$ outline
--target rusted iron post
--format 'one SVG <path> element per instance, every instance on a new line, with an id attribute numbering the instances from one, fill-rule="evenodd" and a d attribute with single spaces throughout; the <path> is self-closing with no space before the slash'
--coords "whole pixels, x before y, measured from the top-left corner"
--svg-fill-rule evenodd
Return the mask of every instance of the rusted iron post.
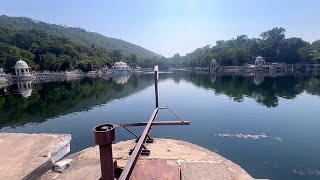
<path id="1" fill-rule="evenodd" d="M 155 86 L 155 105 L 157 109 L 158 107 L 158 76 L 159 78 L 158 70 L 158 66 L 155 66 L 154 71 Z"/>
<path id="2" fill-rule="evenodd" d="M 95 144 L 99 145 L 100 156 L 101 172 L 101 180 L 114 180 L 114 165 L 112 153 L 112 143 L 115 139 L 115 127 L 111 124 L 101 124 L 103 125 L 99 125 L 94 128 L 94 136 Z"/>

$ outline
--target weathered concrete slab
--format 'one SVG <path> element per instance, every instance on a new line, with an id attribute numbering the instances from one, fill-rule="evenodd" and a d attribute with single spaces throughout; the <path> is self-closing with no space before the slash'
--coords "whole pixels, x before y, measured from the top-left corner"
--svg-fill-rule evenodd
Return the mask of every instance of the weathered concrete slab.
<path id="1" fill-rule="evenodd" d="M 133 171 L 130 179 L 133 180 L 145 180 L 149 179 L 156 180 L 180 180 L 180 169 L 177 163 L 173 161 L 169 160 L 161 159 L 151 159 L 149 160 L 140 160 L 136 165 Z"/>
<path id="2" fill-rule="evenodd" d="M 147 147 L 151 152 L 150 156 L 141 156 L 140 160 L 159 159 L 165 160 L 168 162 L 173 162 L 179 165 L 179 168 L 184 168 L 183 174 L 180 176 L 187 178 L 192 176 L 185 173 L 188 168 L 195 171 L 193 175 L 199 178 L 211 180 L 211 179 L 215 179 L 249 180 L 253 179 L 248 173 L 239 166 L 231 161 L 213 152 L 199 146 L 187 142 L 169 139 L 155 139 L 154 143 L 150 144 L 146 144 Z M 62 174 L 49 171 L 40 179 L 46 180 L 51 179 L 78 179 L 95 180 L 100 178 L 100 172 L 99 147 L 92 147 L 79 152 L 67 157 L 69 159 L 73 159 L 69 168 Z M 134 147 L 135 144 L 133 140 L 119 142 L 113 145 L 113 156 L 115 160 L 117 160 L 119 166 L 124 166 L 129 156 L 128 153 L 130 149 Z M 200 171 L 201 167 L 208 171 L 219 172 L 210 174 L 203 175 L 202 170 Z M 187 165 L 185 162 L 191 163 Z M 202 162 L 198 164 L 195 162 Z"/>
<path id="3" fill-rule="evenodd" d="M 0 133 L 0 179 L 34 179 L 40 176 L 47 171 L 53 167 L 54 161 L 60 158 L 66 154 L 67 148 L 71 140 L 71 135 L 63 134 L 59 135 L 47 134 L 32 134 L 10 133 Z"/>
<path id="4" fill-rule="evenodd" d="M 214 162 L 202 161 L 196 161 L 198 162 L 192 161 L 193 162 L 187 161 L 185 161 L 181 163 L 181 180 L 207 180 L 210 176 L 210 180 L 232 180 L 226 168 L 223 164 Z"/>

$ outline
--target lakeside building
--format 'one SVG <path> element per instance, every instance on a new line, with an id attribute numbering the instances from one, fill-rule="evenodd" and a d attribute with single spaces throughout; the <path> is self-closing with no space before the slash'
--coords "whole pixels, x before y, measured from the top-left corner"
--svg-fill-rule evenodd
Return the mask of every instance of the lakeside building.
<path id="1" fill-rule="evenodd" d="M 20 59 L 21 60 L 17 61 L 14 67 L 15 71 L 15 76 L 13 77 L 19 80 L 31 80 L 32 76 L 29 70 L 30 68 L 26 62 Z"/>
<path id="2" fill-rule="evenodd" d="M 0 68 L 0 82 L 6 82 L 8 77 L 8 75 L 4 72 L 3 68 Z"/>
<path id="3" fill-rule="evenodd" d="M 210 63 L 210 70 L 215 71 L 217 68 L 217 61 L 214 59 L 212 59 Z"/>
<path id="4" fill-rule="evenodd" d="M 111 70 L 114 71 L 128 71 L 132 69 L 127 65 L 127 63 L 121 61 L 119 62 L 114 62 L 116 63 L 112 66 Z"/>
<path id="5" fill-rule="evenodd" d="M 264 58 L 260 56 L 259 56 L 255 59 L 254 64 L 255 62 L 255 66 L 262 66 L 266 64 L 266 62 Z"/>
<path id="6" fill-rule="evenodd" d="M 244 64 L 241 66 L 220 66 L 217 70 L 217 71 L 225 73 L 248 73 L 259 72 L 280 73 L 284 72 L 287 73 L 292 73 L 298 71 L 308 72 L 312 73 L 315 72 L 315 73 L 320 71 L 320 64 L 303 62 L 301 63 L 292 64 L 288 64 L 283 62 L 266 62 L 265 58 L 261 57 L 263 56 L 259 56 L 255 59 L 254 64 Z M 210 70 L 212 66 L 212 62 L 210 65 Z"/>

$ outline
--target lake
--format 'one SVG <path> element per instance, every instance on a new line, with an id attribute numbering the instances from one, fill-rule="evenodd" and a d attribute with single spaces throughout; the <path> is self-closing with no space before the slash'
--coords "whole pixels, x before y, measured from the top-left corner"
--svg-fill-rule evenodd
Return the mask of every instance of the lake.
<path id="1" fill-rule="evenodd" d="M 255 178 L 286 179 L 320 179 L 320 112 L 319 108 L 320 98 L 320 76 L 247 77 L 239 76 L 213 76 L 181 72 L 161 73 L 159 81 L 159 106 L 169 105 L 183 119 L 191 122 L 190 126 L 169 126 L 153 127 L 151 136 L 162 138 L 171 138 L 188 141 L 214 151 L 238 164 Z M 16 84 L 0 89 L 0 132 L 47 133 L 65 133 L 72 134 L 71 153 L 75 152 L 94 145 L 92 129 L 97 125 L 103 123 L 124 123 L 148 121 L 154 109 L 154 83 L 153 74 L 128 74 L 121 76 L 107 77 L 103 79 L 91 78 L 86 78 L 70 81 L 42 83 L 32 83 L 31 88 L 22 85 L 23 89 Z M 116 129 L 116 141 L 131 139 L 134 137 L 123 129 Z M 161 110 L 158 120 L 174 120 L 173 116 L 165 110 Z M 143 127 L 130 128 L 137 133 L 142 133 Z"/>

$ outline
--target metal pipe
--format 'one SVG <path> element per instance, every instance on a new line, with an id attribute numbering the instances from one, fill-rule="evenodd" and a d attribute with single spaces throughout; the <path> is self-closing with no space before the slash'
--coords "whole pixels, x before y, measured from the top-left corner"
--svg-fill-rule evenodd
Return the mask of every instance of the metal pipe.
<path id="1" fill-rule="evenodd" d="M 137 161 L 140 156 L 141 151 L 142 149 L 142 145 L 145 143 L 147 135 L 152 125 L 152 123 L 155 119 L 158 113 L 158 108 L 156 108 L 153 113 L 149 120 L 147 125 L 137 143 L 131 155 L 130 155 L 126 165 L 124 169 L 119 178 L 119 180 L 129 180 L 132 172 Z"/>
<path id="2" fill-rule="evenodd" d="M 114 167 L 112 151 L 112 146 L 110 145 L 103 145 L 99 146 L 100 155 L 101 173 L 101 180 L 114 180 Z"/>
<path id="3" fill-rule="evenodd" d="M 99 145 L 100 156 L 101 172 L 101 180 L 114 180 L 114 165 L 112 153 L 112 143 L 115 139 L 115 127 L 111 124 L 101 124 L 103 125 L 99 125 L 94 128 L 94 136 L 95 144 Z"/>
<path id="4" fill-rule="evenodd" d="M 121 126 L 125 129 L 137 138 L 139 137 L 133 132 L 125 126 Z"/>
<path id="5" fill-rule="evenodd" d="M 156 126 L 171 125 L 190 125 L 190 121 L 161 121 L 155 122 L 157 121 L 153 122 L 152 121 L 152 126 Z M 145 126 L 149 123 L 147 122 L 139 122 L 141 123 L 137 123 L 123 124 L 118 124 L 113 126 L 117 128 L 119 127 L 123 127 L 136 126 Z"/>
<path id="6" fill-rule="evenodd" d="M 168 105 L 167 108 L 168 109 L 173 113 L 171 114 L 175 114 L 173 115 L 178 119 L 183 122 L 183 120 L 171 109 Z"/>
<path id="7" fill-rule="evenodd" d="M 138 136 L 129 129 L 127 127 L 123 126 L 124 130 L 125 129 L 133 135 L 138 139 L 140 137 Z M 148 149 L 143 145 L 141 146 L 145 149 Z"/>
<path id="8" fill-rule="evenodd" d="M 159 105 L 158 104 L 158 66 L 155 66 L 154 70 L 154 74 L 155 86 L 155 106 L 157 109 Z"/>

